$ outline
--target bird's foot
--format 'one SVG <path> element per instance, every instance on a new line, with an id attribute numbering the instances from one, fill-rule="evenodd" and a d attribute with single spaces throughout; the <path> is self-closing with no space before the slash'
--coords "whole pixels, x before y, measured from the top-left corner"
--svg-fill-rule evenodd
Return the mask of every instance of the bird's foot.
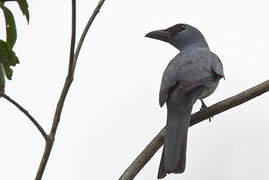
<path id="1" fill-rule="evenodd" d="M 200 100 L 202 105 L 200 109 L 200 111 L 206 110 L 208 107 L 207 106 L 201 98 Z M 214 116 L 208 118 L 209 122 L 211 122 L 211 120 L 213 117 Z"/>

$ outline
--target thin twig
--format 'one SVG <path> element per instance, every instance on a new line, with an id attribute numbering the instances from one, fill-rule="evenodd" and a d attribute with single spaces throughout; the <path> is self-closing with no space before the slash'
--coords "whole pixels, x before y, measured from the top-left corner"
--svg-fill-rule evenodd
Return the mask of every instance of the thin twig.
<path id="1" fill-rule="evenodd" d="M 48 136 L 44 130 L 41 126 L 30 114 L 30 113 L 14 100 L 7 95 L 5 94 L 1 94 L 2 97 L 17 107 L 20 111 L 26 115 L 39 131 L 47 142 L 49 138 Z"/>
<path id="2" fill-rule="evenodd" d="M 105 1 L 106 0 L 100 0 L 98 4 L 93 12 L 86 25 L 81 36 L 76 49 L 75 54 L 74 60 L 73 73 L 75 72 L 75 67 L 77 62 L 78 56 L 80 52 L 81 48 L 86 36 L 89 29 L 92 24 L 92 23 L 99 12 L 102 6 Z"/>
<path id="3" fill-rule="evenodd" d="M 72 70 L 73 72 L 74 56 L 75 45 L 76 31 L 76 1 L 74 0 L 72 0 L 72 21 L 71 40 L 70 51 L 69 62 L 68 75 L 72 77 L 69 78 L 73 79 L 73 75 Z"/>
<path id="4" fill-rule="evenodd" d="M 49 136 L 50 141 L 46 141 L 46 146 L 38 169 L 35 180 L 41 180 L 43 174 L 50 155 L 53 146 L 56 133 L 58 125 L 60 121 L 60 118 L 66 96 L 71 85 L 73 80 L 73 77 L 75 69 L 78 56 L 81 46 L 89 28 L 97 13 L 94 11 L 89 21 L 90 23 L 87 24 L 85 29 L 88 29 L 82 35 L 80 39 L 80 43 L 78 45 L 76 49 L 76 53 L 74 53 L 75 40 L 76 22 L 76 0 L 72 0 L 72 33 L 70 51 L 69 63 L 68 72 L 63 89 L 62 90 L 60 97 L 57 104 L 51 129 Z M 96 8 L 99 11 L 104 1 L 100 4 L 100 2 L 99 2 Z"/>
<path id="5" fill-rule="evenodd" d="M 61 93 L 56 109 L 53 122 L 50 133 L 50 135 L 53 139 L 55 136 L 55 134 L 57 129 L 64 103 L 65 99 L 71 84 L 72 84 L 73 79 L 72 72 L 74 60 L 74 53 L 75 41 L 76 17 L 76 0 L 72 0 L 72 32 L 71 37 L 72 35 L 70 48 L 69 65 L 69 69 L 64 86 Z"/>
<path id="6" fill-rule="evenodd" d="M 63 89 L 62 90 L 60 97 L 57 104 L 55 113 L 51 129 L 49 136 L 50 137 L 50 141 L 46 143 L 45 149 L 42 158 L 36 175 L 35 180 L 41 180 L 43 174 L 50 155 L 53 146 L 56 133 L 58 125 L 60 121 L 60 118 L 66 96 L 71 85 L 73 80 L 72 71 L 73 67 L 74 53 L 75 39 L 76 19 L 76 0 L 72 0 L 72 22 L 71 39 L 70 52 L 69 63 L 68 72 Z"/>
<path id="7" fill-rule="evenodd" d="M 200 122 L 220 113 L 239 105 L 248 101 L 268 91 L 269 91 L 269 80 L 268 80 L 264 82 L 251 88 L 236 95 L 226 99 L 211 106 L 206 109 L 193 114 L 191 118 L 191 126 L 192 126 Z M 165 128 L 163 128 L 146 147 L 138 156 L 126 170 L 119 179 L 120 180 L 132 180 L 153 156 L 163 144 Z"/>

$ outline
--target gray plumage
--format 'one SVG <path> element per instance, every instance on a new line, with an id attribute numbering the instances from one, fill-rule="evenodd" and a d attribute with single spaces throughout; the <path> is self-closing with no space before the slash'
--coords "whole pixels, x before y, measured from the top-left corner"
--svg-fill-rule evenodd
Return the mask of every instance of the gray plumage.
<path id="1" fill-rule="evenodd" d="M 169 63 L 163 74 L 159 96 L 159 103 L 162 107 L 166 102 L 167 108 L 167 122 L 164 140 L 164 145 L 158 175 L 158 179 L 165 177 L 167 173 L 183 173 L 185 169 L 186 159 L 187 133 L 190 122 L 192 108 L 197 99 L 202 99 L 213 93 L 217 87 L 220 79 L 224 76 L 222 64 L 218 56 L 211 52 L 204 37 L 198 29 L 186 24 L 178 24 L 167 29 L 155 31 L 148 33 L 146 37 L 152 38 L 164 41 L 169 43 L 175 47 L 180 51 Z"/>

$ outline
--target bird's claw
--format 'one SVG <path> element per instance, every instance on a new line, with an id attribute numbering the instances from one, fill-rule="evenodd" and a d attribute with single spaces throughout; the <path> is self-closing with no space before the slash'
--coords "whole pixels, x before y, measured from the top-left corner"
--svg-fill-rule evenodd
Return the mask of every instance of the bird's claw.
<path id="1" fill-rule="evenodd" d="M 208 107 L 207 106 L 201 98 L 200 100 L 202 105 L 200 109 L 200 111 L 206 110 Z M 211 120 L 213 117 L 214 116 L 208 118 L 209 122 L 211 122 Z"/>

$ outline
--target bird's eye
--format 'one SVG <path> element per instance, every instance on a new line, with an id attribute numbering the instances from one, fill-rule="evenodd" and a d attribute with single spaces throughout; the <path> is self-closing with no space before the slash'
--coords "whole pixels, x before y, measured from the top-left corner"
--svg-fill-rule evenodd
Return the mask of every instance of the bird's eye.
<path id="1" fill-rule="evenodd" d="M 186 29 L 186 26 L 183 24 L 181 24 L 180 28 L 179 26 L 179 31 L 182 31 Z"/>
<path id="2" fill-rule="evenodd" d="M 170 32 L 170 34 L 172 37 L 176 35 L 176 34 L 181 32 L 185 30 L 186 29 L 186 25 L 184 24 L 179 24 L 175 25 L 167 29 L 168 32 Z"/>

